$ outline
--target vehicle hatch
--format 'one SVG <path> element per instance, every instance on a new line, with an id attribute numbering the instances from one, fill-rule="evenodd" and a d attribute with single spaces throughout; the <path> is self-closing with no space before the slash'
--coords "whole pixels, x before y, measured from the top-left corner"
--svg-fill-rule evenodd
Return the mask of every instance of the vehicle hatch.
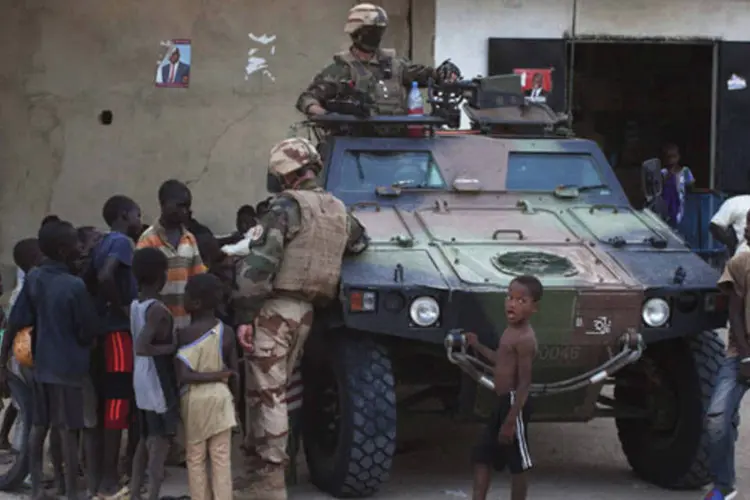
<path id="1" fill-rule="evenodd" d="M 612 243 L 619 241 L 629 245 L 640 245 L 647 244 L 652 241 L 665 241 L 667 237 L 659 232 L 634 210 L 626 206 L 604 205 L 591 205 L 571 208 L 567 210 L 589 231 L 601 242 Z"/>
<path id="2" fill-rule="evenodd" d="M 538 210 L 524 212 L 520 209 L 473 209 L 451 208 L 448 212 L 425 209 L 416 212 L 416 216 L 425 231 L 461 281 L 468 285 L 507 286 L 514 277 L 523 274 L 535 274 L 544 279 L 545 285 L 568 287 L 619 286 L 631 287 L 637 284 L 605 253 L 589 246 L 552 211 Z"/>

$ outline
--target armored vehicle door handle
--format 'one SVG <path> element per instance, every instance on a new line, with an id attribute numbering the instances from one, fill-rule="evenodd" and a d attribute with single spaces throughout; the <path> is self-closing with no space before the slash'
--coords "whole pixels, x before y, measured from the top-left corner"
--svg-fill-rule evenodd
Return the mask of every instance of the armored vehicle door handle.
<path id="1" fill-rule="evenodd" d="M 492 240 L 497 240 L 497 237 L 501 234 L 514 234 L 518 236 L 518 240 L 525 240 L 525 235 L 521 230 L 515 229 L 497 229 L 492 235 Z"/>
<path id="2" fill-rule="evenodd" d="M 616 205 L 606 204 L 595 204 L 590 208 L 589 213 L 593 215 L 594 211 L 603 209 L 610 208 L 612 209 L 613 213 L 617 214 L 619 211 L 618 207 Z"/>
<path id="3" fill-rule="evenodd" d="M 356 208 L 362 208 L 370 206 L 375 207 L 376 212 L 380 212 L 381 208 L 380 204 L 377 202 L 359 202 L 352 205 L 350 210 L 353 212 Z"/>

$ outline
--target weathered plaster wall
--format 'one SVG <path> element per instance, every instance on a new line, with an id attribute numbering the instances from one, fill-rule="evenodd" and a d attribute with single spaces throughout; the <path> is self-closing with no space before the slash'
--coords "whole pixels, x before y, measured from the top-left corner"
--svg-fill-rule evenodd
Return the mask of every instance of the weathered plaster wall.
<path id="1" fill-rule="evenodd" d="M 194 194 L 197 218 L 217 231 L 231 229 L 237 206 L 265 197 L 265 170 L 268 152 L 274 142 L 285 137 L 291 123 L 300 118 L 293 107 L 298 94 L 314 74 L 330 61 L 332 53 L 346 46 L 343 25 L 353 0 L 243 0 L 131 0 L 124 2 L 93 0 L 68 0 L 59 3 L 40 0 L 6 0 L 0 4 L 0 264 L 8 266 L 13 241 L 34 234 L 43 215 L 53 212 L 78 224 L 102 225 L 100 209 L 107 197 L 117 192 L 131 196 L 142 204 L 147 218 L 156 217 L 156 190 L 163 180 L 173 177 L 189 181 Z M 190 89 L 158 89 L 153 85 L 160 40 L 187 37 L 193 41 Z M 407 0 L 382 0 L 393 19 L 386 44 L 403 52 L 409 47 Z M 419 0 L 423 24 L 416 44 L 418 57 L 430 56 L 434 24 L 428 0 Z M 258 54 L 268 58 L 274 81 L 258 72 L 245 79 L 248 50 L 253 47 L 263 49 Z M 276 41 L 265 47 L 251 41 L 248 33 L 276 35 Z M 110 126 L 99 125 L 98 114 L 108 108 L 115 118 Z"/>
<path id="2" fill-rule="evenodd" d="M 613 35 L 635 37 L 694 37 L 713 38 L 734 41 L 750 40 L 750 34 L 747 28 L 750 21 L 750 2 L 746 0 L 635 0 L 622 1 L 618 0 L 578 0 L 577 5 L 576 33 L 582 35 Z"/>

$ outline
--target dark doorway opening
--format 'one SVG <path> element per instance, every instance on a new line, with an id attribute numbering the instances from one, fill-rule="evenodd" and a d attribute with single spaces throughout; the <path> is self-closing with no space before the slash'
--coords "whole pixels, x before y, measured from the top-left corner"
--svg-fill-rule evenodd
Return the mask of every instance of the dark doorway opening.
<path id="1" fill-rule="evenodd" d="M 706 188 L 710 187 L 711 164 L 711 138 L 713 63 L 713 45 L 707 44 L 576 42 L 573 63 L 572 108 L 576 135 L 597 141 L 614 169 L 632 203 L 639 207 L 643 201 L 641 186 L 641 163 L 648 158 L 662 157 L 662 147 L 668 143 L 673 143 L 680 147 L 682 164 L 690 167 L 696 179 L 696 187 Z"/>

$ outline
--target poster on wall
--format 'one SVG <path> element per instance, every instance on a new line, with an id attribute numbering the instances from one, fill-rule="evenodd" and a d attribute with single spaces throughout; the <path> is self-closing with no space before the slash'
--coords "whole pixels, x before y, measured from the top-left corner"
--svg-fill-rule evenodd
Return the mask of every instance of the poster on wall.
<path id="1" fill-rule="evenodd" d="M 546 103 L 549 96 L 552 92 L 552 68 L 538 68 L 534 69 L 526 68 L 515 68 L 513 72 L 521 76 L 521 85 L 527 102 Z"/>
<path id="2" fill-rule="evenodd" d="M 187 39 L 173 39 L 162 43 L 165 49 L 163 55 L 157 65 L 155 80 L 157 87 L 176 88 L 186 88 L 189 86 L 191 65 L 191 41 Z"/>

